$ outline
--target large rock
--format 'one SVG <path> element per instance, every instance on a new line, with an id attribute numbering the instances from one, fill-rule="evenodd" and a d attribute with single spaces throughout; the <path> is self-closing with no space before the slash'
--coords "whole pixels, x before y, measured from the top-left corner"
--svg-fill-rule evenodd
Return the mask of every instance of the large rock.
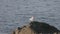
<path id="1" fill-rule="evenodd" d="M 60 32 L 57 28 L 46 23 L 42 22 L 33 21 L 29 23 L 30 24 L 22 27 L 23 28 L 18 27 L 13 33 L 14 34 L 36 34 L 45 33 L 43 34 L 48 33 Z"/>

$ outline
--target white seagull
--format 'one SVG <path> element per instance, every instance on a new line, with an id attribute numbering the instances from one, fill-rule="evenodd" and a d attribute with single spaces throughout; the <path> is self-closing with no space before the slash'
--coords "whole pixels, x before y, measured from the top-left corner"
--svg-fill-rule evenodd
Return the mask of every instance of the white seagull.
<path id="1" fill-rule="evenodd" d="M 34 17 L 33 16 L 28 20 L 33 21 L 34 21 Z"/>

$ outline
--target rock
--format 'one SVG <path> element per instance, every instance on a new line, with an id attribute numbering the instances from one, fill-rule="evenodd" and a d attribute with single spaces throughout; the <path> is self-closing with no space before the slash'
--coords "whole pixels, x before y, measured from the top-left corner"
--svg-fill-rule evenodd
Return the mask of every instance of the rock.
<path id="1" fill-rule="evenodd" d="M 30 24 L 22 27 L 23 28 L 18 27 L 13 33 L 14 34 L 34 34 L 45 33 L 43 34 L 47 33 L 60 32 L 57 28 L 46 23 L 42 22 L 33 21 L 29 23 Z"/>
<path id="2" fill-rule="evenodd" d="M 32 29 L 37 32 L 39 33 L 42 32 L 58 32 L 59 30 L 55 27 L 43 22 L 40 22 L 34 21 L 30 23 L 31 27 L 30 25 L 31 29 Z"/>

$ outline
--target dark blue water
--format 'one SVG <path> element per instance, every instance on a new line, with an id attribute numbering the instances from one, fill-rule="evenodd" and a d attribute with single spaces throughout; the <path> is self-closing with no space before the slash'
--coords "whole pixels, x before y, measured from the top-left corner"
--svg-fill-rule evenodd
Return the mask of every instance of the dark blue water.
<path id="1" fill-rule="evenodd" d="M 24 25 L 24 24 L 28 24 L 29 20 L 30 17 L 33 16 L 34 16 L 36 21 L 40 21 L 45 22 L 53 26 L 54 26 L 60 30 L 60 0 L 0 0 L 0 34 L 6 34 L 4 33 L 9 34 L 18 27 L 20 27 Z"/>

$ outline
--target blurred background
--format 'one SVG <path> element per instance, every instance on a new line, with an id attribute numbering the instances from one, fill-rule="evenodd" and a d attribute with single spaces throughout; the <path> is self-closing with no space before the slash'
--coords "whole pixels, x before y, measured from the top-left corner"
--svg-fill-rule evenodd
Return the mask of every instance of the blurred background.
<path id="1" fill-rule="evenodd" d="M 10 33 L 18 27 L 20 27 L 24 25 L 24 24 L 28 24 L 29 23 L 29 19 L 32 15 L 33 16 L 35 17 L 35 21 L 44 22 L 49 24 L 59 29 L 60 31 L 60 0 L 0 0 L 0 34 L 6 34 L 4 33 L 8 34 L 12 34 Z"/>

